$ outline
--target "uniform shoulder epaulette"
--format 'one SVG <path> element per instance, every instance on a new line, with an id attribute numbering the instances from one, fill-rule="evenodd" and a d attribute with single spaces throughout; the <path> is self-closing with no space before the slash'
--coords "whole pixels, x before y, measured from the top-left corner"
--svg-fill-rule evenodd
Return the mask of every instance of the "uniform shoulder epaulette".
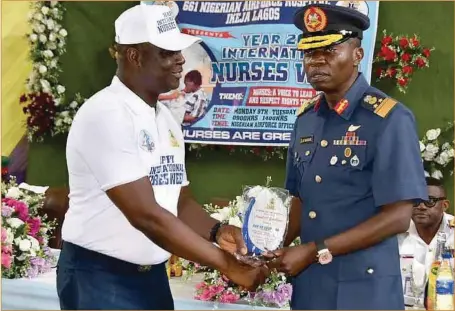
<path id="1" fill-rule="evenodd" d="M 367 109 L 373 112 L 382 118 L 385 118 L 393 109 L 398 103 L 398 101 L 394 99 L 389 97 L 385 97 L 378 95 L 369 94 L 365 94 L 365 95 L 362 101 L 363 106 Z"/>
<path id="2" fill-rule="evenodd" d="M 453 228 L 455 227 L 455 218 L 453 218 L 449 221 L 449 225 L 452 229 Z"/>
<path id="3" fill-rule="evenodd" d="M 297 111 L 297 117 L 303 114 L 311 109 L 318 101 L 320 97 L 320 95 L 319 94 L 314 97 L 305 101 L 299 108 Z"/>

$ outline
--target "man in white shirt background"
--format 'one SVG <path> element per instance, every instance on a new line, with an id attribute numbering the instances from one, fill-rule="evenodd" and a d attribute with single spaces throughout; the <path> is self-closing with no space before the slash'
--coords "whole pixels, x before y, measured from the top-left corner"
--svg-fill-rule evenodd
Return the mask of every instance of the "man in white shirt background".
<path id="1" fill-rule="evenodd" d="M 195 37 L 181 34 L 176 24 L 174 15 L 167 6 L 138 5 L 123 12 L 115 22 L 117 72 L 110 85 L 91 97 L 79 110 L 74 120 L 68 137 L 66 153 L 69 177 L 70 205 L 62 227 L 62 237 L 64 241 L 57 268 L 57 288 L 61 309 L 146 309 L 173 309 L 174 305 L 164 264 L 172 254 L 218 269 L 234 282 L 249 289 L 253 289 L 265 280 L 268 270 L 240 264 L 231 253 L 245 251 L 240 229 L 222 224 L 210 217 L 192 197 L 188 189 L 183 136 L 180 126 L 166 107 L 158 101 L 158 95 L 178 87 L 184 62 L 181 51 L 200 40 Z M 213 246 L 215 241 L 221 248 Z"/>
<path id="2" fill-rule="evenodd" d="M 446 247 L 454 249 L 454 216 L 445 212 L 449 209 L 450 204 L 441 181 L 431 177 L 426 178 L 429 196 L 429 200 L 414 207 L 411 224 L 407 232 L 399 235 L 398 239 L 399 245 L 405 300 L 406 304 L 413 304 L 414 301 L 409 282 L 406 282 L 406 278 L 414 277 L 417 283 L 422 283 L 428 276 L 431 265 L 435 257 L 437 242 L 437 232 L 444 232 L 447 238 Z M 419 298 L 423 298 L 423 294 Z"/>

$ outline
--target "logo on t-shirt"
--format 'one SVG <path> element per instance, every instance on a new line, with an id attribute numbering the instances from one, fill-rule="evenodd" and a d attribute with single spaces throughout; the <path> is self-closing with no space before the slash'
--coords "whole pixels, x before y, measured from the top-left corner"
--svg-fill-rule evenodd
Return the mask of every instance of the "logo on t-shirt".
<path id="1" fill-rule="evenodd" d="M 184 181 L 185 169 L 183 163 L 175 163 L 174 155 L 166 155 L 164 156 L 160 156 L 160 164 L 150 168 L 149 178 L 153 186 L 172 185 L 181 185 Z"/>
<path id="2" fill-rule="evenodd" d="M 153 152 L 154 148 L 155 150 L 155 145 L 150 134 L 145 130 L 141 130 L 139 138 L 139 142 L 142 149 L 149 152 Z"/>
<path id="3" fill-rule="evenodd" d="M 172 147 L 179 147 L 179 144 L 177 140 L 171 131 L 172 130 L 169 130 L 170 138 L 170 142 Z"/>

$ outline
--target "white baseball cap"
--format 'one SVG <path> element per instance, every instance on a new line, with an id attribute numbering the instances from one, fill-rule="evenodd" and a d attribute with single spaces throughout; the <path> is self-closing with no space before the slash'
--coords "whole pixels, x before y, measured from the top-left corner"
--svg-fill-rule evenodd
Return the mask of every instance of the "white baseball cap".
<path id="1" fill-rule="evenodd" d="M 175 14 L 167 5 L 153 5 L 139 4 L 125 11 L 119 16 L 115 22 L 115 41 L 119 44 L 136 44 L 149 42 L 153 45 L 168 51 L 181 51 L 191 46 L 191 45 L 202 41 L 200 38 L 193 36 L 181 33 L 177 25 L 175 18 Z"/>

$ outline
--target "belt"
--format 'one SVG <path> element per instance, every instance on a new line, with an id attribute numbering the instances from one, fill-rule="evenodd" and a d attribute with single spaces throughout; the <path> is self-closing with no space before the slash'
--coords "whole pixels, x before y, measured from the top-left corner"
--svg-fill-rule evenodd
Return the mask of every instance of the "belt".
<path id="1" fill-rule="evenodd" d="M 139 265 L 128 262 L 84 248 L 69 242 L 63 241 L 62 249 L 59 260 L 59 265 L 64 266 L 69 266 L 78 269 L 90 268 L 91 267 L 95 269 L 106 270 L 114 272 L 125 273 L 129 274 L 136 273 L 145 273 L 160 267 L 165 268 L 165 263 L 154 265 Z"/>

